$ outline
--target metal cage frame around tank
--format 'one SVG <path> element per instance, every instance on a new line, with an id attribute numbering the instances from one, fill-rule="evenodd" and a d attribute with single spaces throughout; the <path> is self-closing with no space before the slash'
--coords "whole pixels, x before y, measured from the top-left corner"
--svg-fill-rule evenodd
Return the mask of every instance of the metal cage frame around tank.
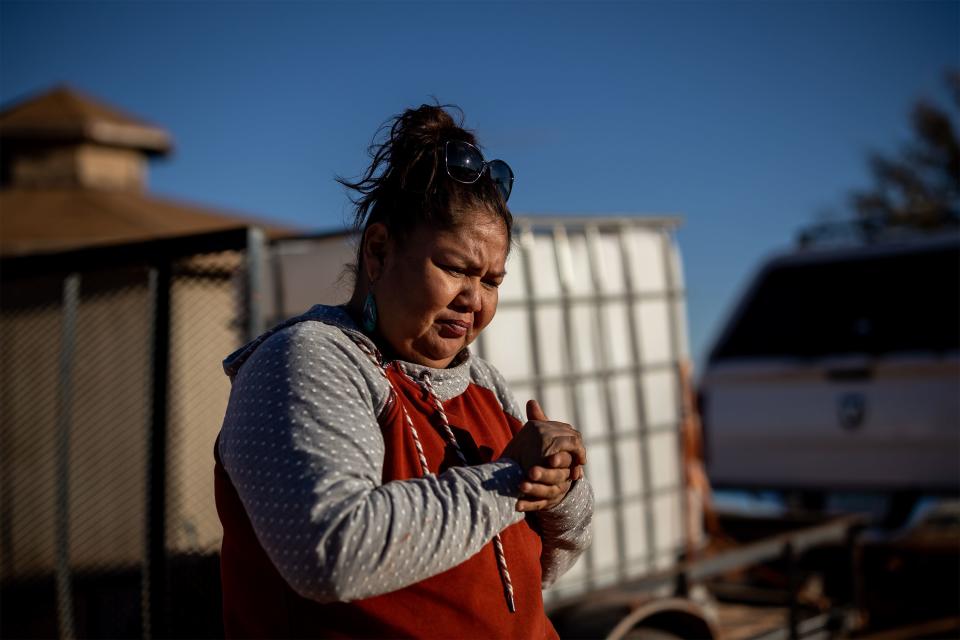
<path id="1" fill-rule="evenodd" d="M 598 574 L 590 552 L 581 558 L 586 574 L 582 580 L 547 594 L 548 600 L 622 582 L 676 561 L 688 544 L 686 516 L 688 509 L 683 473 L 681 430 L 682 423 L 680 367 L 688 357 L 685 329 L 685 294 L 675 233 L 682 220 L 675 216 L 607 216 L 603 217 L 518 217 L 516 257 L 523 264 L 523 293 L 520 298 L 500 300 L 498 313 L 518 307 L 526 312 L 526 336 L 531 376 L 526 379 L 509 379 L 508 384 L 532 388 L 536 398 L 542 398 L 547 384 L 562 384 L 571 400 L 570 423 L 580 426 L 585 421 L 576 385 L 591 377 L 599 385 L 606 432 L 586 438 L 587 450 L 604 444 L 605 458 L 590 457 L 587 470 L 607 466 L 611 471 L 612 495 L 597 502 L 596 511 L 610 510 L 613 517 L 613 531 L 607 534 L 614 540 L 615 556 L 625 560 L 616 564 L 613 575 Z M 654 232 L 658 240 L 664 281 L 660 291 L 642 291 L 636 280 L 635 258 L 628 246 L 631 232 Z M 645 361 L 638 308 L 641 302 L 661 301 L 666 305 L 667 355 L 657 362 Z M 550 373 L 544 365 L 538 316 L 548 307 L 560 309 L 565 374 Z M 666 371 L 672 378 L 670 403 L 675 407 L 674 420 L 652 424 L 647 418 L 649 400 L 643 382 L 644 373 Z M 651 438 L 657 434 L 675 434 L 676 474 L 670 486 L 654 488 Z M 627 540 L 633 533 L 626 523 L 625 506 L 632 502 L 642 505 L 644 536 L 647 548 L 644 572 L 627 570 Z M 664 549 L 658 546 L 654 500 L 667 494 L 678 501 L 680 540 L 672 548 Z M 560 290 L 554 296 L 540 296 L 535 271 L 534 245 L 539 237 L 553 245 Z M 625 488 L 625 476 L 635 470 L 623 468 L 617 454 L 617 443 L 635 439 L 640 451 L 641 491 L 630 494 Z M 625 375 L 630 376 L 635 397 L 635 424 L 621 424 L 613 379 Z M 591 292 L 575 291 L 570 242 L 574 236 L 582 236 L 587 250 L 587 261 L 577 266 L 588 269 Z M 615 336 L 603 330 L 605 309 L 620 307 L 628 335 Z M 578 305 L 590 307 L 595 335 L 586 335 L 574 329 L 574 308 Z M 603 260 L 616 259 L 623 278 L 621 290 L 611 291 L 606 282 Z M 595 341 L 596 363 L 586 375 L 577 359 L 583 340 Z M 613 239 L 619 255 L 603 255 L 600 238 Z M 490 335 L 481 334 L 476 348 L 481 357 L 488 356 Z M 614 349 L 625 349 L 629 356 L 629 363 L 616 365 L 612 356 Z"/>

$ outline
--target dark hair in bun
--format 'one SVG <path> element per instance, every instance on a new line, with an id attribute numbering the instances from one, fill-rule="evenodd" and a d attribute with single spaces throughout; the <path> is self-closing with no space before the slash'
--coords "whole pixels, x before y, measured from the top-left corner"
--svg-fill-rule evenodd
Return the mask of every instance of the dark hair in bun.
<path id="1" fill-rule="evenodd" d="M 372 163 L 358 181 L 351 181 L 338 176 L 337 181 L 356 193 L 351 197 L 355 210 L 354 228 L 362 232 L 373 223 L 384 223 L 393 237 L 402 238 L 421 225 L 446 230 L 457 228 L 466 213 L 484 209 L 503 221 L 510 240 L 512 227 L 512 215 L 486 171 L 476 183 L 465 184 L 449 178 L 444 163 L 444 145 L 449 140 L 460 140 L 478 146 L 474 133 L 462 127 L 463 113 L 457 106 L 423 105 L 415 109 L 409 109 L 382 124 L 368 150 Z M 456 122 L 447 109 L 458 111 L 461 120 Z M 384 140 L 376 141 L 385 132 L 389 132 Z"/>

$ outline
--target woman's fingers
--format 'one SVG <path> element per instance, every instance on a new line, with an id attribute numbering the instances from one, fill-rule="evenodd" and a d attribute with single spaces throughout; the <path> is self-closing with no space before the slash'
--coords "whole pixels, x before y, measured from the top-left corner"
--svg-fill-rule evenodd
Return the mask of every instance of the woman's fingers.
<path id="1" fill-rule="evenodd" d="M 568 424 L 562 422 L 550 421 L 544 413 L 537 400 L 531 398 L 526 405 L 527 421 L 543 423 L 543 429 L 542 436 L 549 436 L 553 440 L 543 439 L 546 447 L 545 456 L 555 452 L 571 451 L 571 445 L 564 441 L 573 438 L 576 442 L 577 464 L 585 464 L 585 450 L 582 445 L 580 433 Z M 557 463 L 550 466 L 570 466 L 570 463 Z"/>
<path id="2" fill-rule="evenodd" d="M 572 482 L 583 477 L 582 465 L 586 463 L 586 453 L 580 433 L 566 423 L 549 421 L 536 400 L 529 400 L 526 406 L 528 422 L 521 432 L 535 433 L 540 445 L 539 462 L 523 466 L 527 469 L 527 479 L 519 485 L 521 495 L 516 504 L 517 511 L 535 511 L 551 507 L 559 503 L 569 490 Z M 511 441 L 504 453 L 515 455 L 523 465 L 523 453 L 514 453 L 514 445 L 520 442 Z"/>
<path id="3" fill-rule="evenodd" d="M 572 471 L 570 467 L 556 468 L 545 468 L 540 466 L 536 466 L 531 468 L 528 474 L 529 480 L 537 483 L 553 485 L 559 484 L 570 479 Z"/>
<path id="4" fill-rule="evenodd" d="M 535 511 L 551 507 L 562 501 L 569 489 L 571 483 L 567 482 L 557 485 L 546 485 L 537 483 L 525 482 L 520 484 L 520 489 L 523 493 L 522 497 L 517 500 L 516 507 L 517 511 Z"/>
<path id="5" fill-rule="evenodd" d="M 536 399 L 530 399 L 526 405 L 527 421 L 541 421 L 545 422 L 549 421 Z"/>
<path id="6" fill-rule="evenodd" d="M 550 507 L 550 501 L 546 500 L 539 500 L 535 501 L 520 499 L 516 505 L 516 510 L 525 512 L 530 511 L 537 511 Z"/>
<path id="7" fill-rule="evenodd" d="M 586 451 L 579 433 L 571 430 L 574 433 L 565 433 L 559 434 L 552 438 L 544 455 L 548 457 L 561 452 L 569 452 L 573 458 L 574 463 L 579 464 L 586 464 Z"/>
<path id="8" fill-rule="evenodd" d="M 534 466 L 557 468 L 572 468 L 586 463 L 586 452 L 582 442 L 581 434 L 568 424 L 556 421 L 549 421 L 536 400 L 530 400 L 526 407 L 529 420 L 514 436 L 501 453 L 501 457 L 513 459 L 528 473 Z"/>
<path id="9" fill-rule="evenodd" d="M 573 457 L 569 452 L 563 451 L 546 457 L 544 466 L 551 468 L 565 468 L 573 466 Z"/>
<path id="10" fill-rule="evenodd" d="M 551 484 L 536 483 L 527 481 L 519 484 L 519 489 L 522 495 L 523 499 L 552 499 L 563 495 L 569 487 L 569 483 Z"/>

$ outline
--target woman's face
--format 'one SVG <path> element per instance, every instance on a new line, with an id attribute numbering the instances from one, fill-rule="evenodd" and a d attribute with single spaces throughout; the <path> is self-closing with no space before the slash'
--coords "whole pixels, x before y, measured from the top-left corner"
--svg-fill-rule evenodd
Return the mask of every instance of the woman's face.
<path id="1" fill-rule="evenodd" d="M 367 230 L 374 231 L 373 242 L 378 234 L 384 238 L 380 259 L 374 258 L 374 269 L 379 266 L 379 274 L 374 273 L 373 291 L 378 310 L 378 331 L 400 359 L 436 368 L 443 368 L 487 326 L 494 316 L 498 300 L 498 287 L 503 280 L 508 249 L 507 233 L 503 222 L 484 211 L 463 215 L 468 222 L 448 232 L 422 227 L 414 231 L 399 244 L 387 237 L 385 228 Z M 373 251 L 365 259 L 373 257 Z"/>

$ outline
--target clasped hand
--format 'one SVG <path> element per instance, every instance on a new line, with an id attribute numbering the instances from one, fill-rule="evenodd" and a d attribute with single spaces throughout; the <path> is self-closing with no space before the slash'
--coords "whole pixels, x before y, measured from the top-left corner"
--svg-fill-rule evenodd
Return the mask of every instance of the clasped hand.
<path id="1" fill-rule="evenodd" d="M 536 511 L 551 507 L 562 501 L 574 481 L 583 477 L 582 465 L 586 463 L 586 453 L 580 433 L 568 424 L 549 420 L 545 415 L 536 400 L 530 400 L 526 407 L 528 421 L 504 449 L 502 457 L 515 460 L 525 472 L 525 479 L 519 486 L 521 496 L 516 505 L 517 511 Z"/>

